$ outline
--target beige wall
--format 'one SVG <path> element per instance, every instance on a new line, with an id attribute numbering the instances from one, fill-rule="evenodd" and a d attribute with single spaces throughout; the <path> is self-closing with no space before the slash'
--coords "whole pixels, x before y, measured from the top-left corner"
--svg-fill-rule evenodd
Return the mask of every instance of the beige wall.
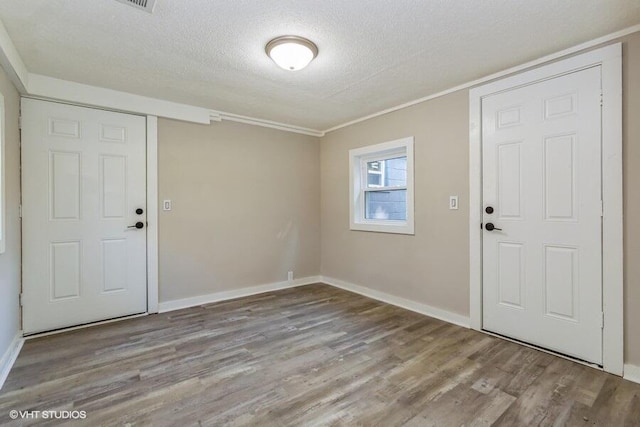
<path id="1" fill-rule="evenodd" d="M 468 135 L 468 91 L 464 90 L 335 131 L 321 139 L 322 274 L 464 315 L 469 314 Z M 348 149 L 415 135 L 415 236 L 410 236 L 350 231 L 348 212 Z M 640 42 L 640 32 L 624 39 L 624 129 L 625 261 L 625 362 L 640 366 Z M 448 195 L 460 196 L 460 211 L 447 210 Z"/>
<path id="2" fill-rule="evenodd" d="M 321 140 L 322 274 L 464 315 L 469 312 L 468 281 L 469 274 L 468 189 L 468 101 L 466 92 L 460 92 L 329 133 Z M 353 231 L 349 231 L 348 149 L 401 138 L 414 135 L 415 193 L 415 236 Z M 448 195 L 459 195 L 460 210 L 448 210 Z"/>
<path id="3" fill-rule="evenodd" d="M 317 138 L 230 122 L 199 125 L 163 119 L 159 123 L 159 200 L 170 199 L 174 202 L 171 212 L 160 211 L 159 228 L 160 302 L 287 280 L 287 271 L 294 271 L 294 278 L 318 275 L 320 254 L 319 181 L 319 144 Z"/>
<path id="4" fill-rule="evenodd" d="M 4 96 L 5 108 L 5 172 L 4 176 L 6 196 L 6 252 L 0 255 L 0 359 L 4 355 L 16 334 L 21 329 L 19 304 L 20 282 L 21 249 L 20 234 L 20 223 L 18 215 L 18 209 L 20 201 L 20 184 L 19 167 L 20 163 L 18 119 L 20 98 L 17 91 L 2 68 L 0 68 L 0 92 Z"/>

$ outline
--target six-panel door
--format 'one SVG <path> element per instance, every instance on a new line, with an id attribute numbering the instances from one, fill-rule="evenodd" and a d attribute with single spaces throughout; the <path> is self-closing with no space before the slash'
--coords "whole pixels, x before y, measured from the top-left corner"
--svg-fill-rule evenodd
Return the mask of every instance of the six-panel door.
<path id="1" fill-rule="evenodd" d="M 23 330 L 28 334 L 93 322 L 146 311 L 146 228 L 127 228 L 139 221 L 146 226 L 146 122 L 144 117 L 23 98 L 22 107 L 23 260 Z M 136 214 L 136 209 L 143 209 L 141 214 Z"/>
<path id="2" fill-rule="evenodd" d="M 602 364 L 601 143 L 600 66 L 486 97 L 482 100 L 483 191 L 483 329 L 504 335 L 598 364 Z M 486 223 L 492 223 L 496 229 L 489 231 Z M 493 207 L 493 213 L 487 213 L 486 207 Z"/>

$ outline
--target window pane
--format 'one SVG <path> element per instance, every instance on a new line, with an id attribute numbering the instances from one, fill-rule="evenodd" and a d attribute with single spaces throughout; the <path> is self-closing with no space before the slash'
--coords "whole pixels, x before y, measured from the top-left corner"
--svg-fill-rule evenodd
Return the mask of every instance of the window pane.
<path id="1" fill-rule="evenodd" d="M 365 192 L 365 219 L 388 220 L 407 220 L 406 209 L 407 209 L 406 198 L 406 190 L 377 191 L 371 191 Z M 405 163 L 406 166 L 406 158 Z"/>
<path id="2" fill-rule="evenodd" d="M 383 162 L 379 161 L 367 162 L 367 187 L 379 187 L 383 186 Z"/>
<path id="3" fill-rule="evenodd" d="M 406 156 L 389 159 L 367 162 L 367 184 L 368 188 L 395 186 L 407 186 L 407 160 Z"/>

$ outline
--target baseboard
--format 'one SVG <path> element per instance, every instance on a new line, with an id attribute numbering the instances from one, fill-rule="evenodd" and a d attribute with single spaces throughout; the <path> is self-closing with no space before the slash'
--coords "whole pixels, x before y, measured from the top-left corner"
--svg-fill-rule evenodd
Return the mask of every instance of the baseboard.
<path id="1" fill-rule="evenodd" d="M 412 311 L 431 317 L 435 318 L 464 327 L 470 328 L 470 321 L 469 317 L 448 311 L 389 294 L 337 279 L 325 276 L 321 276 L 321 282 L 335 287 L 356 293 L 373 299 L 393 305 Z"/>
<path id="2" fill-rule="evenodd" d="M 160 302 L 158 312 L 162 313 L 211 303 L 223 301 L 285 289 L 317 283 L 322 283 L 359 294 L 370 298 L 438 319 L 464 327 L 469 328 L 471 323 L 468 317 L 455 313 L 378 291 L 337 279 L 325 276 L 312 276 L 294 280 L 290 282 L 284 281 L 209 294 L 164 302 Z"/>
<path id="3" fill-rule="evenodd" d="M 10 345 L 5 352 L 0 360 L 0 390 L 1 390 L 17 358 L 24 343 L 23 335 L 22 331 L 18 331 Z"/>
<path id="4" fill-rule="evenodd" d="M 288 281 L 278 282 L 232 290 L 213 293 L 204 295 L 169 301 L 159 303 L 159 312 L 162 313 L 175 310 L 197 306 L 205 304 L 223 301 L 285 289 L 317 283 L 321 282 L 321 276 L 311 276 Z"/>
<path id="5" fill-rule="evenodd" d="M 624 371 L 623 378 L 630 381 L 640 384 L 640 366 L 633 365 L 629 364 L 625 364 L 624 367 Z"/>

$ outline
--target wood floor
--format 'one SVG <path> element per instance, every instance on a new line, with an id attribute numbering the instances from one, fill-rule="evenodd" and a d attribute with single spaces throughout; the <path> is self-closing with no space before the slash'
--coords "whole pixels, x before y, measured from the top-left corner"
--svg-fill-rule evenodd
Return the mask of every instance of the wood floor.
<path id="1" fill-rule="evenodd" d="M 324 285 L 313 285 L 119 322 L 27 341 L 0 395 L 0 423 L 10 423 L 9 410 L 86 410 L 85 425 L 150 425 L 183 426 L 195 425 L 298 426 L 333 425 L 378 426 L 476 426 L 487 425 L 516 426 L 625 426 L 640 425 L 640 385 L 573 362 Z M 20 420 L 16 425 L 34 424 L 37 420 Z"/>

